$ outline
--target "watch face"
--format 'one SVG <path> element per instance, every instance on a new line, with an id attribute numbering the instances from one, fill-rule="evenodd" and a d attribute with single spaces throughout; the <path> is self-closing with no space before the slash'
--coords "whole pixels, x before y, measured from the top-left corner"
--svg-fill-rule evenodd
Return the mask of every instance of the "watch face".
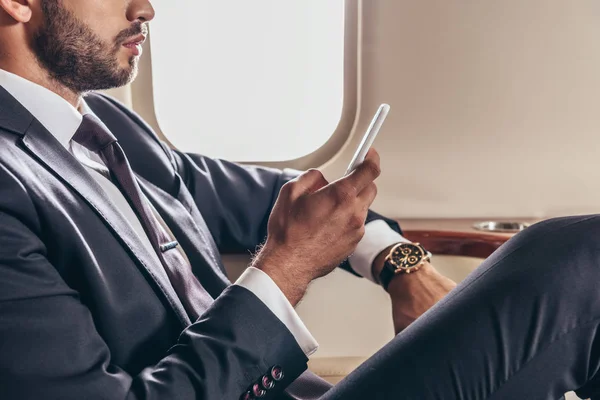
<path id="1" fill-rule="evenodd" d="M 391 260 L 398 268 L 407 269 L 417 266 L 423 259 L 425 255 L 423 251 L 420 247 L 413 244 L 403 244 L 395 249 L 391 256 Z"/>

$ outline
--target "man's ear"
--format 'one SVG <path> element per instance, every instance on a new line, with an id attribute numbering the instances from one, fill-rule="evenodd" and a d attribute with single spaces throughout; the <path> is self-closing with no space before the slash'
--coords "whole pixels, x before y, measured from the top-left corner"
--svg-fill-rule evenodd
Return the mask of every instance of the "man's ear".
<path id="1" fill-rule="evenodd" d="M 17 22 L 26 23 L 30 21 L 32 16 L 31 0 L 0 0 L 0 12 L 4 11 L 10 17 Z"/>

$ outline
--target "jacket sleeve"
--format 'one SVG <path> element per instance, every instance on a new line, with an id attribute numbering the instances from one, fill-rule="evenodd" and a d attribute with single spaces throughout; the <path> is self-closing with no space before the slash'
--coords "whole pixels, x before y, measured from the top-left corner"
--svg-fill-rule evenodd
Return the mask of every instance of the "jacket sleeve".
<path id="1" fill-rule="evenodd" d="M 77 291 L 67 285 L 49 259 L 48 251 L 42 239 L 42 227 L 26 189 L 0 165 L 0 399 L 97 400 L 198 400 L 236 399 L 275 365 L 280 366 L 286 375 L 270 392 L 273 396 L 279 393 L 306 369 L 306 358 L 285 326 L 250 291 L 238 286 L 227 288 L 201 318 L 182 332 L 176 344 L 154 365 L 149 365 L 134 377 L 112 362 L 110 350 L 95 327 L 92 312 L 80 299 Z"/>
<path id="2" fill-rule="evenodd" d="M 191 153 L 185 153 L 171 149 L 176 167 L 202 214 L 220 250 L 226 253 L 253 250 L 266 239 L 268 218 L 283 184 L 297 176 L 298 172 L 290 169 L 281 170 L 256 166 L 244 165 Z M 379 219 L 384 220 L 392 229 L 401 234 L 401 229 L 397 222 L 369 210 L 366 223 Z M 346 260 L 340 267 L 354 273 Z"/>

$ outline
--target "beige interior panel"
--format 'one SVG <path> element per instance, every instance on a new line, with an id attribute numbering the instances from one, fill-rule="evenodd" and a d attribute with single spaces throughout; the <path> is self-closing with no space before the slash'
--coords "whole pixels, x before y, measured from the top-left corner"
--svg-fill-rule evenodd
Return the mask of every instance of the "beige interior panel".
<path id="1" fill-rule="evenodd" d="M 600 126 L 599 110 L 600 98 L 600 9 L 596 1 L 531 0 L 527 1 L 476 2 L 464 0 L 431 0 L 415 1 L 375 0 L 363 2 L 361 114 L 357 132 L 361 132 L 379 103 L 390 102 L 392 110 L 376 146 L 382 153 L 383 174 L 379 181 L 380 193 L 374 207 L 390 215 L 413 217 L 525 216 L 545 217 L 563 214 L 595 212 L 600 201 L 599 172 L 596 163 Z M 327 171 L 338 176 L 351 152 L 347 151 Z"/>

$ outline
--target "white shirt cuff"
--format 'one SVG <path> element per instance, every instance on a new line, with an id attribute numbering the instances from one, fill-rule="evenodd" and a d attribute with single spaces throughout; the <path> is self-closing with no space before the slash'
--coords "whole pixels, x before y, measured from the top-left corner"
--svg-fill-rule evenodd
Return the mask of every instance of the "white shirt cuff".
<path id="1" fill-rule="evenodd" d="M 372 266 L 373 262 L 378 255 L 389 246 L 399 243 L 409 241 L 397 232 L 392 229 L 384 220 L 374 220 L 365 225 L 365 234 L 357 246 L 354 252 L 349 258 L 349 262 L 352 269 L 360 275 L 374 282 L 376 282 L 372 274 Z"/>
<path id="2" fill-rule="evenodd" d="M 270 277 L 262 271 L 253 267 L 248 267 L 235 283 L 235 284 L 243 287 L 250 291 L 260 299 L 287 328 L 291 332 L 299 346 L 307 357 L 313 354 L 318 348 L 318 344 L 315 339 L 310 333 L 294 309 L 280 289 Z"/>

